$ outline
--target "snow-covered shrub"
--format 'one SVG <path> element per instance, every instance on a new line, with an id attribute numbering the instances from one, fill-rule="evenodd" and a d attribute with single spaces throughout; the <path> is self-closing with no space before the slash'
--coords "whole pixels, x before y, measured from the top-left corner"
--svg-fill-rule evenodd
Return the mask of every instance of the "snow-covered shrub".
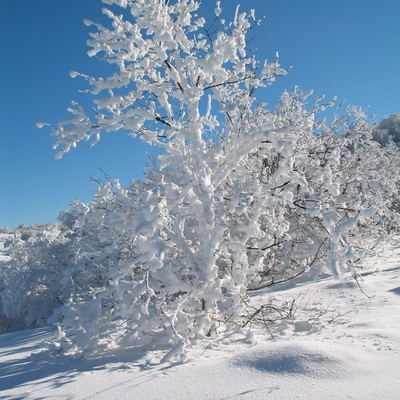
<path id="1" fill-rule="evenodd" d="M 102 270 L 96 263 L 95 254 L 91 254 L 92 249 L 89 242 L 81 239 L 85 237 L 85 232 L 76 232 L 64 222 L 62 223 L 28 227 L 19 227 L 8 247 L 9 260 L 0 264 L 0 331 L 7 331 L 39 327 L 47 325 L 51 317 L 51 322 L 58 322 L 62 317 L 61 310 L 54 311 L 71 299 L 75 298 L 82 292 L 87 293 L 92 286 L 102 285 Z M 74 202 L 74 209 L 76 213 L 80 203 Z M 60 215 L 60 219 L 71 213 L 66 211 Z"/>
<path id="2" fill-rule="evenodd" d="M 99 30 L 91 35 L 89 56 L 98 56 L 117 70 L 111 77 L 95 79 L 75 72 L 71 76 L 81 76 L 88 80 L 96 111 L 89 114 L 75 102 L 69 110 L 73 117 L 51 128 L 59 158 L 82 140 L 98 141 L 103 130 L 111 132 L 123 129 L 162 150 L 162 155 L 148 167 L 144 178 L 123 189 L 118 182 L 103 181 L 90 204 L 76 202 L 71 209 L 61 215 L 61 229 L 69 234 L 63 282 L 75 282 L 62 288 L 64 305 L 56 311 L 62 320 L 60 345 L 66 351 L 97 351 L 102 347 L 122 345 L 167 346 L 171 348 L 168 357 L 183 354 L 185 346 L 193 340 L 245 325 L 245 308 L 249 305 L 248 292 L 325 267 L 336 277 L 365 252 L 366 241 L 359 241 L 360 234 L 370 237 L 385 229 L 380 225 L 388 212 L 388 198 L 398 190 L 387 171 L 390 161 L 385 152 L 371 138 L 372 127 L 357 109 L 328 123 L 320 115 L 333 102 L 323 103 L 322 95 L 309 105 L 310 94 L 284 93 L 276 110 L 269 110 L 254 97 L 256 90 L 270 85 L 278 75 L 286 75 L 277 61 L 260 63 L 247 54 L 247 34 L 257 22 L 253 11 L 248 14 L 237 11 L 232 24 L 218 18 L 222 10 L 217 1 L 216 18 L 211 30 L 197 13 L 199 2 L 191 0 L 141 0 L 131 1 L 103 0 L 122 14 L 103 9 L 112 22 L 110 27 L 85 21 Z"/>
<path id="3" fill-rule="evenodd" d="M 67 265 L 70 254 L 63 248 L 63 241 L 60 241 L 60 233 L 56 223 L 42 228 L 42 232 L 35 228 L 20 227 L 8 249 L 11 260 L 3 263 L 0 268 L 0 308 L 2 312 L 2 318 L 1 327 L 2 331 L 21 329 L 43 326 L 47 325 L 47 320 L 52 314 L 55 308 L 62 304 L 62 300 L 59 296 L 60 290 L 60 281 L 59 272 Z"/>
<path id="4" fill-rule="evenodd" d="M 398 113 L 390 116 L 390 117 L 382 119 L 376 127 L 373 132 L 373 140 L 377 141 L 382 147 L 389 146 L 392 142 L 395 146 L 400 147 L 400 113 Z"/>
<path id="5" fill-rule="evenodd" d="M 400 169 L 399 161 L 400 135 L 400 114 L 398 113 L 390 116 L 390 117 L 382 119 L 373 131 L 373 140 L 379 143 L 391 160 L 391 166 L 390 171 L 395 171 Z M 390 230 L 398 230 L 399 223 L 398 221 L 400 210 L 400 203 L 399 198 L 395 192 L 391 199 L 391 209 L 392 213 L 391 218 L 392 222 L 389 227 Z M 400 188 L 400 179 L 395 178 L 398 191 Z"/>

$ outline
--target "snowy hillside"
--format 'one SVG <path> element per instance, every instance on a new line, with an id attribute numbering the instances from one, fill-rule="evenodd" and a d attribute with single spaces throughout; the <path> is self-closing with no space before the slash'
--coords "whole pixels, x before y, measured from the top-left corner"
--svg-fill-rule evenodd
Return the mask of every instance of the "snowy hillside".
<path id="1" fill-rule="evenodd" d="M 314 282 L 300 283 L 277 287 L 275 294 L 276 299 L 297 299 L 299 306 L 292 321 L 275 328 L 273 339 L 265 330 L 246 335 L 233 333 L 224 337 L 197 342 L 189 351 L 189 360 L 185 363 L 160 363 L 163 352 L 139 353 L 133 350 L 116 351 L 93 358 L 72 359 L 43 351 L 56 335 L 53 329 L 47 328 L 10 333 L 0 335 L 0 399 L 148 399 L 197 399 L 241 399 L 396 399 L 400 398 L 400 244 L 387 245 L 381 253 L 368 258 L 364 271 L 356 281 L 350 277 L 335 281 L 329 278 Z M 260 292 L 256 295 L 261 301 L 264 294 Z"/>

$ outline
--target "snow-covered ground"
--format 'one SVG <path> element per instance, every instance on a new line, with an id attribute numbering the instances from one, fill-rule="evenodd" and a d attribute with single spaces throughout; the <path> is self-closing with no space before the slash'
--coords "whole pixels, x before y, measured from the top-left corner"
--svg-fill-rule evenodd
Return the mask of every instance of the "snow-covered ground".
<path id="1" fill-rule="evenodd" d="M 0 399 L 175 399 L 217 399 L 221 400 L 282 399 L 400 399 L 400 245 L 393 244 L 383 252 L 368 259 L 365 270 L 357 281 L 349 277 L 338 281 L 327 278 L 314 282 L 291 284 L 275 289 L 273 295 L 277 299 L 295 300 L 299 306 L 294 321 L 273 330 L 274 338 L 262 331 L 247 335 L 238 333 L 196 344 L 189 352 L 189 360 L 184 364 L 158 363 L 163 354 L 156 352 L 118 351 L 90 359 L 72 359 L 51 355 L 43 350 L 55 335 L 54 329 L 47 328 L 0 334 Z M 265 293 L 257 293 L 261 301 Z"/>

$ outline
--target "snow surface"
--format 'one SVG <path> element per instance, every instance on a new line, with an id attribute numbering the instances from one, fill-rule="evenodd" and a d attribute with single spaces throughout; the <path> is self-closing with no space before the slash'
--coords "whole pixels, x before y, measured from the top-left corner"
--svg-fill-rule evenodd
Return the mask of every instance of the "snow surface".
<path id="1" fill-rule="evenodd" d="M 271 294 L 277 298 L 296 299 L 300 306 L 296 313 L 296 319 L 274 331 L 274 338 L 262 331 L 247 334 L 237 333 L 220 338 L 200 342 L 190 349 L 188 363 L 159 363 L 163 352 L 142 353 L 135 350 L 116 351 L 93 358 L 74 359 L 53 355 L 44 350 L 54 337 L 55 328 L 47 328 L 0 334 L 0 399 L 174 399 L 217 399 L 221 400 L 284 399 L 400 399 L 400 244 L 396 244 L 367 260 L 364 271 L 356 281 L 350 277 L 337 280 L 326 278 L 311 282 L 300 282 L 280 286 Z M 261 302 L 266 295 L 265 291 L 255 295 Z"/>

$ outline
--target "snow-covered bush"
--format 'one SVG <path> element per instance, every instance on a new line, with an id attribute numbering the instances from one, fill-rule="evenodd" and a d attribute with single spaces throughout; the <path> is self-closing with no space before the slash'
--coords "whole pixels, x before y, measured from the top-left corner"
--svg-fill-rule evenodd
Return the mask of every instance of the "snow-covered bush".
<path id="1" fill-rule="evenodd" d="M 398 113 L 390 116 L 390 117 L 382 119 L 373 131 L 373 140 L 377 142 L 384 148 L 387 155 L 391 160 L 391 171 L 398 171 L 400 167 L 398 153 L 399 155 L 400 141 L 400 114 Z M 391 206 L 392 216 L 391 220 L 397 221 L 389 226 L 389 229 L 394 230 L 398 230 L 398 217 L 400 210 L 400 202 L 397 193 L 400 188 L 400 179 L 396 178 L 397 190 L 392 197 Z"/>
<path id="2" fill-rule="evenodd" d="M 89 55 L 100 57 L 116 69 L 111 77 L 97 79 L 74 72 L 72 76 L 82 76 L 89 82 L 96 112 L 88 113 L 75 102 L 69 110 L 74 116 L 52 128 L 58 158 L 84 140 L 98 141 L 102 131 L 117 131 L 123 129 L 162 150 L 162 155 L 147 168 L 145 178 L 124 188 L 109 179 L 102 183 L 89 204 L 75 202 L 70 210 L 61 213 L 58 241 L 63 247 L 62 253 L 51 257 L 56 263 L 38 262 L 63 278 L 58 281 L 52 296 L 65 303 L 54 312 L 53 321 L 61 320 L 60 346 L 66 351 L 97 351 L 103 347 L 126 345 L 165 346 L 172 348 L 166 358 L 184 354 L 184 347 L 193 340 L 247 325 L 248 292 L 313 271 L 328 269 L 336 278 L 366 252 L 367 239 L 385 231 L 384 219 L 392 221 L 388 199 L 397 190 L 389 170 L 390 160 L 384 150 L 371 140 L 372 127 L 358 109 L 327 123 L 322 112 L 334 102 L 324 103 L 322 95 L 309 103 L 311 93 L 284 93 L 276 110 L 269 110 L 255 96 L 257 89 L 269 86 L 279 75 L 286 75 L 278 61 L 259 63 L 247 53 L 247 34 L 257 23 L 253 10 L 248 14 L 237 11 L 231 24 L 219 18 L 222 9 L 217 1 L 215 10 L 216 18 L 211 29 L 197 13 L 199 2 L 192 0 L 161 1 L 157 0 L 102 0 L 112 7 L 103 11 L 111 20 L 111 27 L 85 21 L 99 30 L 91 34 Z M 37 242 L 39 251 L 28 253 L 36 260 L 47 258 L 56 248 Z"/>
<path id="3" fill-rule="evenodd" d="M 95 256 L 92 252 L 89 242 L 82 240 L 87 232 L 75 232 L 63 220 L 63 223 L 28 227 L 24 226 L 18 227 L 13 238 L 9 240 L 7 251 L 9 255 L 9 260 L 0 264 L 0 332 L 45 326 L 50 322 L 59 322 L 62 318 L 61 309 L 54 313 L 57 309 L 79 293 L 89 291 L 92 286 L 102 285 L 102 270 L 96 263 Z M 79 202 L 74 202 L 74 209 L 76 214 Z M 70 212 L 66 211 L 60 215 L 60 219 Z"/>
<path id="4" fill-rule="evenodd" d="M 69 257 L 69 253 L 63 250 L 63 242 L 60 238 L 60 233 L 56 223 L 46 227 L 41 226 L 42 232 L 34 228 L 20 227 L 8 249 L 11 260 L 0 265 L 0 308 L 2 312 L 1 331 L 30 328 L 41 326 L 45 326 L 54 309 L 62 304 L 62 299 L 58 296 L 60 284 L 59 273 L 69 262 L 64 258 Z"/>
<path id="5" fill-rule="evenodd" d="M 377 141 L 383 148 L 393 143 L 395 146 L 400 147 L 400 113 L 398 113 L 390 116 L 390 117 L 382 119 L 379 123 L 374 130 L 373 135 L 373 140 Z"/>

